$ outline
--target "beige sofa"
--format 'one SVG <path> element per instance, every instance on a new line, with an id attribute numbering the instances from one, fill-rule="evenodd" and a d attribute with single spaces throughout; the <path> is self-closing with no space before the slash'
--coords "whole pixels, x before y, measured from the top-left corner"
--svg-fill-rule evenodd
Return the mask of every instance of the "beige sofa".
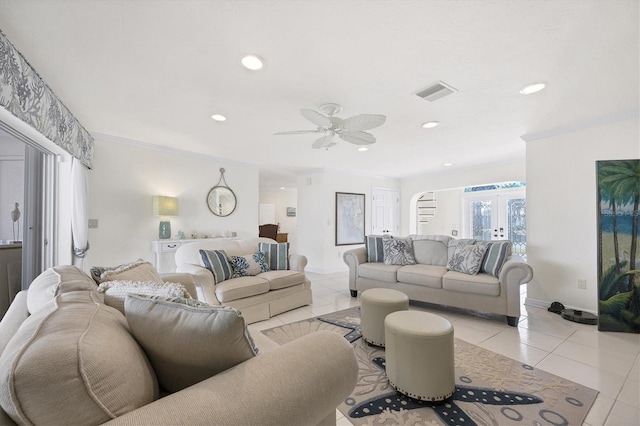
<path id="1" fill-rule="evenodd" d="M 413 245 L 414 256 L 417 263 L 413 265 L 388 265 L 381 262 L 369 262 L 365 246 L 346 251 L 342 258 L 349 268 L 349 286 L 352 296 L 356 297 L 358 291 L 379 287 L 396 289 L 403 292 L 412 300 L 492 313 L 506 316 L 509 325 L 516 326 L 520 315 L 520 286 L 529 282 L 533 276 L 533 270 L 520 256 L 510 255 L 502 267 L 497 277 L 481 272 L 474 275 L 448 270 L 447 265 L 450 254 L 450 244 L 454 239 L 447 236 L 410 235 Z"/>
<path id="2" fill-rule="evenodd" d="M 0 324 L 0 425 L 31 424 L 188 425 L 195 424 L 228 425 L 303 425 L 336 423 L 335 409 L 350 393 L 356 384 L 358 367 L 351 345 L 337 333 L 319 332 L 303 337 L 269 352 L 251 356 L 230 368 L 172 393 L 159 390 L 163 372 L 155 367 L 155 360 L 178 356 L 180 360 L 200 350 L 201 340 L 189 335 L 180 321 L 166 321 L 165 333 L 192 340 L 189 346 L 168 342 L 171 349 L 161 353 L 149 353 L 135 333 L 140 320 L 147 321 L 147 316 L 129 317 L 133 310 L 129 300 L 137 298 L 152 305 L 172 304 L 138 296 L 127 296 L 127 318 L 116 309 L 104 304 L 93 280 L 74 266 L 63 266 L 50 269 L 34 280 L 29 290 L 19 292 Z M 214 340 L 207 349 L 222 350 L 238 342 L 221 345 Z M 222 312 L 239 316 L 231 309 L 213 308 L 218 316 Z M 170 370 L 181 379 L 189 375 L 180 373 L 181 364 Z M 151 340 L 162 343 L 167 337 L 163 332 Z M 146 329 L 154 329 L 159 321 L 149 320 Z M 183 281 L 184 276 L 170 276 L 171 281 Z M 192 312 L 195 308 L 188 306 L 178 313 Z M 209 357 L 205 357 L 207 364 L 215 361 Z M 214 317 L 214 325 L 221 318 Z"/>
<path id="3" fill-rule="evenodd" d="M 311 284 L 303 272 L 308 260 L 305 256 L 297 254 L 289 254 L 289 270 L 273 270 L 256 275 L 234 278 L 216 283 L 213 274 L 205 267 L 199 250 L 224 250 L 228 256 L 241 256 L 257 252 L 259 243 L 276 244 L 276 241 L 268 238 L 259 237 L 234 240 L 222 239 L 206 239 L 181 246 L 175 253 L 176 271 L 193 275 L 197 289 L 197 298 L 209 304 L 231 306 L 240 310 L 248 323 L 254 323 L 293 309 L 312 303 Z"/>

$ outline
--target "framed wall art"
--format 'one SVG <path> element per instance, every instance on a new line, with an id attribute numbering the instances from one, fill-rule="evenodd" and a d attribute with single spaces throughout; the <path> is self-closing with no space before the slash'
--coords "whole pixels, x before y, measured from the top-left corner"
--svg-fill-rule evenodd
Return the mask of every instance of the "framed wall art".
<path id="1" fill-rule="evenodd" d="M 364 244 L 365 240 L 365 194 L 336 192 L 336 202 L 335 200 L 336 212 L 335 224 L 336 230 L 336 246 L 347 245 Z"/>

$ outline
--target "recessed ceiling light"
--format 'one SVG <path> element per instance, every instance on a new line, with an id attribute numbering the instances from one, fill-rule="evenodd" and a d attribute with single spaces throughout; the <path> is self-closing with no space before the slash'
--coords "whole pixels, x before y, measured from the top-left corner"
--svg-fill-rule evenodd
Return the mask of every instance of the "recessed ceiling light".
<path id="1" fill-rule="evenodd" d="M 281 190 L 285 190 L 285 187 L 280 187 Z"/>
<path id="2" fill-rule="evenodd" d="M 219 114 L 215 114 L 211 115 L 211 118 L 216 121 L 223 122 L 221 121 L 226 121 L 227 117 L 223 115 Z"/>
<path id="3" fill-rule="evenodd" d="M 439 125 L 440 123 L 437 121 L 429 121 L 424 123 L 420 126 L 423 128 L 433 128 Z"/>
<path id="4" fill-rule="evenodd" d="M 263 60 L 259 57 L 257 55 L 249 54 L 242 57 L 241 60 L 242 65 L 246 68 L 254 71 L 259 70 L 263 68 Z"/>
<path id="5" fill-rule="evenodd" d="M 538 92 L 542 90 L 546 87 L 546 83 L 542 82 L 538 82 L 536 83 L 530 84 L 520 89 L 519 93 L 525 95 L 532 94 Z"/>
<path id="6" fill-rule="evenodd" d="M 444 167 L 448 167 L 453 165 L 453 163 L 444 163 L 443 165 Z"/>
<path id="7" fill-rule="evenodd" d="M 367 148 L 368 147 L 362 146 L 358 148 L 358 151 L 363 152 L 367 151 L 369 149 Z"/>

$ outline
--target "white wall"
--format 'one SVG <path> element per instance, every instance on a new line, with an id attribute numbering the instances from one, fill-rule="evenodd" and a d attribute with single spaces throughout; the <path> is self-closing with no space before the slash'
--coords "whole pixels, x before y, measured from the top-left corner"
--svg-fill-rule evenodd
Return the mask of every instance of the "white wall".
<path id="1" fill-rule="evenodd" d="M 348 174 L 329 170 L 320 170 L 299 175 L 297 188 L 298 200 L 298 240 L 299 252 L 307 256 L 308 260 L 307 270 L 313 272 L 328 273 L 348 270 L 341 257 L 345 251 L 362 245 L 335 246 L 335 192 L 361 193 L 365 194 L 365 234 L 369 234 L 371 230 L 371 193 L 373 187 L 390 188 L 399 189 L 398 180 L 389 178 Z M 403 204 L 398 215 L 403 216 Z"/>
<path id="2" fill-rule="evenodd" d="M 286 189 L 287 190 L 268 190 L 260 191 L 260 203 L 269 204 L 274 205 L 274 222 L 270 223 L 280 224 L 279 233 L 288 233 L 288 240 L 291 252 L 297 253 L 297 192 L 298 191 Z M 296 208 L 296 216 L 290 217 L 287 216 L 287 207 L 291 207 Z"/>
<path id="3" fill-rule="evenodd" d="M 160 151 L 137 145 L 96 140 L 93 169 L 89 173 L 89 218 L 99 219 L 99 228 L 89 230 L 90 249 L 85 264 L 85 269 L 95 265 L 115 265 L 141 258 L 152 261 L 151 241 L 158 239 L 159 218 L 152 215 L 152 195 L 176 196 L 179 200 L 179 216 L 171 218 L 172 234 L 174 238 L 180 229 L 188 235 L 192 232 L 210 235 L 219 235 L 233 231 L 240 237 L 254 237 L 258 235 L 258 214 L 259 184 L 257 168 L 235 164 L 223 163 L 217 159 L 166 151 Z M 217 217 L 210 212 L 206 203 L 207 194 L 220 178 L 220 166 L 225 168 L 225 179 L 228 185 L 235 193 L 238 200 L 237 209 L 228 217 Z M 163 262 L 172 260 L 163 256 Z"/>
<path id="4" fill-rule="evenodd" d="M 544 306 L 557 300 L 568 307 L 586 310 L 593 312 L 597 311 L 597 229 L 596 178 L 595 161 L 640 158 L 640 122 L 637 118 L 533 141 L 527 143 L 527 241 L 528 261 L 534 269 L 534 278 L 528 286 L 528 303 Z M 577 288 L 577 278 L 586 278 L 587 288 L 583 290 Z"/>
<path id="5" fill-rule="evenodd" d="M 525 181 L 526 176 L 524 159 L 510 162 L 460 170 L 451 169 L 446 172 L 427 174 L 406 179 L 401 182 L 401 235 L 416 233 L 416 202 L 419 195 L 426 191 L 435 191 L 447 189 L 515 181 Z"/>
<path id="6" fill-rule="evenodd" d="M 24 169 L 25 147 L 24 143 L 8 135 L 6 136 L 0 136 L 0 240 L 13 240 L 13 222 L 11 218 L 11 213 L 15 207 L 15 202 L 19 203 L 20 212 L 24 211 Z M 22 241 L 23 233 L 21 228 L 18 236 Z M 23 216 L 19 220 L 20 229 L 23 225 Z"/>

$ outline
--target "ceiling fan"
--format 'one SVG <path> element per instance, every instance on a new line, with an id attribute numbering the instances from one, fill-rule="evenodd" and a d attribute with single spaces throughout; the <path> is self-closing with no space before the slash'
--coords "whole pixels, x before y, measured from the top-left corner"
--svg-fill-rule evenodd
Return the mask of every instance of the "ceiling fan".
<path id="1" fill-rule="evenodd" d="M 386 116 L 375 114 L 361 114 L 344 119 L 334 116 L 342 111 L 342 106 L 334 103 L 328 103 L 320 107 L 324 115 L 312 109 L 302 108 L 300 112 L 302 116 L 317 126 L 317 130 L 308 130 L 288 131 L 275 133 L 275 135 L 287 135 L 319 133 L 324 135 L 312 143 L 312 148 L 318 149 L 323 148 L 327 149 L 337 144 L 333 139 L 336 135 L 341 139 L 357 145 L 368 145 L 376 142 L 375 137 L 371 134 L 364 131 L 381 126 L 386 121 Z"/>

